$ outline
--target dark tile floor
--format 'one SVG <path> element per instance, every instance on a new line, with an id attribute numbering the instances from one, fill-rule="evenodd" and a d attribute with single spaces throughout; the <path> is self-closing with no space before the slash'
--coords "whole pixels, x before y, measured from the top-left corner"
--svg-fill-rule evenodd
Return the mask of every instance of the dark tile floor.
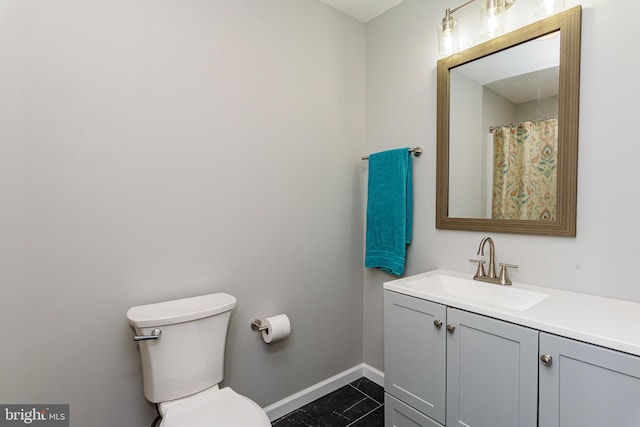
<path id="1" fill-rule="evenodd" d="M 363 377 L 286 415 L 272 423 L 273 427 L 303 426 L 310 427 L 384 427 L 384 389 L 368 379 Z"/>

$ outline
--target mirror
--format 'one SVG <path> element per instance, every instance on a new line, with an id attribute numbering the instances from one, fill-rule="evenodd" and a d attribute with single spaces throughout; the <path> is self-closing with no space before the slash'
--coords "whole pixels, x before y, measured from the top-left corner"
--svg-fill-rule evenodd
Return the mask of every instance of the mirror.
<path id="1" fill-rule="evenodd" d="M 576 205 L 581 8 L 577 6 L 571 9 L 438 61 L 436 228 L 447 229 L 567 236 L 576 236 Z"/>

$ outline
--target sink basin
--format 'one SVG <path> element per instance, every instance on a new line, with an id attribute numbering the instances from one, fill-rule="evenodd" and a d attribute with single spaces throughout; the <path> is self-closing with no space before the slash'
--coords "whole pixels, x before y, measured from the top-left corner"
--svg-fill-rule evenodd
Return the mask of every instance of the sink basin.
<path id="1" fill-rule="evenodd" d="M 430 294 L 444 298 L 451 298 L 472 303 L 479 303 L 521 311 L 529 309 L 547 298 L 548 294 L 518 288 L 510 286 L 502 286 L 444 274 L 437 274 L 430 276 L 406 282 L 407 288 L 415 288 Z"/>

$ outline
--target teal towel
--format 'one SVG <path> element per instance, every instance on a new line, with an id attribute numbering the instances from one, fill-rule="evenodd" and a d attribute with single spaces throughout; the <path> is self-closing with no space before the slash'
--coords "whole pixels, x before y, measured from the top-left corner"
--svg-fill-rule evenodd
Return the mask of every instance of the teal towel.
<path id="1" fill-rule="evenodd" d="M 399 276 L 404 273 L 406 256 L 406 245 L 411 243 L 412 235 L 412 213 L 413 209 L 412 184 L 412 167 L 411 154 L 408 148 L 404 148 L 371 154 L 368 161 L 369 168 L 366 241 L 365 268 L 377 268 L 389 273 Z"/>

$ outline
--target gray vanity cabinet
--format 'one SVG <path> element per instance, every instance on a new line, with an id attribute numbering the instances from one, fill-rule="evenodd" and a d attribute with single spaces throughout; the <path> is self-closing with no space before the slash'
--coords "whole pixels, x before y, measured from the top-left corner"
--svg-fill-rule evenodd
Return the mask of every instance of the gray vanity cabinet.
<path id="1" fill-rule="evenodd" d="M 446 338 L 446 306 L 392 292 L 385 291 L 384 304 L 384 320 L 385 391 L 406 404 L 442 424 L 445 424 Z M 397 410 L 405 413 L 405 417 L 416 419 L 415 415 L 399 406 Z M 413 425 L 401 422 L 392 424 L 388 416 L 385 425 L 390 426 Z M 390 401 L 391 406 L 385 405 L 385 411 L 390 416 L 393 412 L 394 402 Z M 431 427 L 435 424 L 420 423 L 414 425 Z"/>
<path id="2" fill-rule="evenodd" d="M 640 358 L 634 356 L 574 340 L 545 333 L 540 333 L 540 349 L 541 359 L 539 373 L 539 411 L 540 427 L 599 427 L 603 426 L 632 427 L 640 426 Z"/>
<path id="3" fill-rule="evenodd" d="M 538 359 L 538 331 L 502 321 L 448 307 L 447 314 L 448 338 L 447 345 L 447 426 L 482 427 L 537 427 Z"/>
<path id="4" fill-rule="evenodd" d="M 442 425 L 476 427 L 537 427 L 538 331 L 401 294 L 385 291 L 385 425 L 389 427 L 436 427 Z"/>

